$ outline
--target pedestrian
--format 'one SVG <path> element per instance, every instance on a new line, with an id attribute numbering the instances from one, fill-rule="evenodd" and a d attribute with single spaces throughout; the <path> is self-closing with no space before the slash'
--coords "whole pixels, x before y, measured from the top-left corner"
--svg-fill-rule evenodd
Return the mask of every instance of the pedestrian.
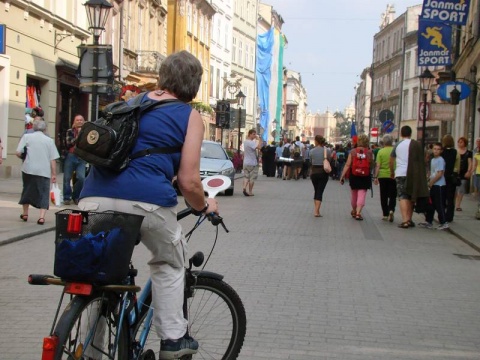
<path id="1" fill-rule="evenodd" d="M 337 173 L 336 178 L 339 179 L 340 179 L 342 173 L 344 168 L 347 156 L 343 147 L 343 146 L 340 145 L 339 147 L 337 144 L 338 148 L 336 151 L 337 161 L 337 167 L 336 169 Z"/>
<path id="2" fill-rule="evenodd" d="M 253 192 L 254 183 L 258 176 L 258 160 L 257 151 L 261 148 L 261 143 L 255 129 L 249 130 L 247 138 L 244 142 L 244 153 L 243 170 L 244 174 L 243 191 L 244 196 L 254 196 Z"/>
<path id="3" fill-rule="evenodd" d="M 432 229 L 433 227 L 432 223 L 433 221 L 435 211 L 437 211 L 438 216 L 438 220 L 440 224 L 437 228 L 437 230 L 445 230 L 449 228 L 446 218 L 445 207 L 444 209 L 447 183 L 444 175 L 445 171 L 446 163 L 444 159 L 441 155 L 442 151 L 442 143 L 438 142 L 433 145 L 433 157 L 430 163 L 430 175 L 428 183 L 428 187 L 430 188 L 430 192 L 431 206 L 429 206 L 425 215 L 425 222 L 419 223 L 418 225 L 425 228 Z"/>
<path id="4" fill-rule="evenodd" d="M 477 203 L 477 207 L 476 218 L 480 220 L 480 138 L 476 138 L 476 144 L 475 153 L 473 159 L 473 164 L 472 168 L 475 173 L 474 178 L 474 184 L 476 197 L 478 201 Z"/>
<path id="5" fill-rule="evenodd" d="M 283 180 L 289 180 L 291 179 L 292 171 L 292 153 L 291 149 L 292 149 L 291 139 L 287 138 L 283 147 L 282 154 L 282 160 L 284 165 L 283 168 Z"/>
<path id="6" fill-rule="evenodd" d="M 73 202 L 77 204 L 85 180 L 86 162 L 74 153 L 74 147 L 81 129 L 85 121 L 83 116 L 79 114 L 76 114 L 72 122 L 72 128 L 68 129 L 66 133 L 66 151 L 67 151 L 64 164 L 63 189 L 64 204 L 69 205 Z M 74 173 L 75 175 L 75 180 L 73 186 L 73 192 L 71 183 Z"/>
<path id="7" fill-rule="evenodd" d="M 456 202 L 455 206 L 457 211 L 462 211 L 461 205 L 464 195 L 469 193 L 470 187 L 470 180 L 472 176 L 473 172 L 473 162 L 472 160 L 473 156 L 471 151 L 467 149 L 468 141 L 465 137 L 460 137 L 457 142 L 458 146 L 458 152 L 460 156 L 460 163 L 459 176 L 461 183 L 456 189 Z"/>
<path id="8" fill-rule="evenodd" d="M 264 170 L 264 174 L 268 177 L 275 177 L 276 167 L 275 160 L 276 148 L 275 141 L 272 141 L 272 143 L 266 146 L 265 146 L 264 150 L 265 156 L 262 160 L 262 166 Z"/>
<path id="9" fill-rule="evenodd" d="M 371 189 L 372 183 L 371 173 L 374 167 L 373 152 L 368 148 L 369 140 L 365 133 L 358 136 L 356 147 L 350 151 L 340 179 L 342 186 L 346 175 L 349 171 L 349 182 L 351 190 L 351 216 L 357 220 L 363 220 L 362 210 L 365 205 L 366 194 L 368 189 Z"/>
<path id="10" fill-rule="evenodd" d="M 32 124 L 33 133 L 25 133 L 20 140 L 16 152 L 17 157 L 22 158 L 23 153 L 27 153 L 25 159 L 22 165 L 22 177 L 23 187 L 21 197 L 19 203 L 23 206 L 23 211 L 20 217 L 24 222 L 28 221 L 29 205 L 41 210 L 37 222 L 38 225 L 44 225 L 46 212 L 49 208 L 51 183 L 56 183 L 56 160 L 60 157 L 53 140 L 45 134 L 47 127 L 45 120 L 35 119 Z"/>
<path id="11" fill-rule="evenodd" d="M 283 148 L 283 141 L 281 140 L 275 150 L 275 162 L 277 170 L 277 178 L 282 178 L 283 172 L 283 161 L 281 160 Z"/>
<path id="12" fill-rule="evenodd" d="M 326 141 L 324 137 L 320 135 L 316 135 L 314 139 L 315 147 L 309 151 L 311 166 L 310 178 L 313 185 L 314 191 L 314 217 L 322 217 L 320 210 L 323 199 L 323 194 L 329 178 L 329 174 L 324 170 L 323 163 L 326 154 L 328 161 L 331 156 L 331 152 L 326 146 Z"/>
<path id="13" fill-rule="evenodd" d="M 383 147 L 377 152 L 376 161 L 376 166 L 374 172 L 374 184 L 380 186 L 380 199 L 383 216 L 382 220 L 392 222 L 394 221 L 394 215 L 396 204 L 396 197 L 397 195 L 395 179 L 390 175 L 390 158 L 393 147 L 393 138 L 390 134 L 383 135 Z"/>
<path id="14" fill-rule="evenodd" d="M 2 142 L 0 137 L 0 166 L 3 162 L 3 147 Z"/>
<path id="15" fill-rule="evenodd" d="M 302 169 L 301 174 L 304 180 L 305 179 L 309 176 L 310 163 L 311 165 L 310 158 L 310 152 L 311 148 L 309 140 L 307 140 L 304 145 L 305 145 L 304 150 L 304 156 Z"/>
<path id="16" fill-rule="evenodd" d="M 429 192 L 426 179 L 426 168 L 424 152 L 421 145 L 418 141 L 411 139 L 412 130 L 410 126 L 404 125 L 400 130 L 401 141 L 397 143 L 391 153 L 390 162 L 390 175 L 395 177 L 402 221 L 398 226 L 403 229 L 407 229 L 416 225 L 412 220 L 414 203 L 421 198 L 429 198 Z"/>
<path id="17" fill-rule="evenodd" d="M 92 167 L 86 180 L 80 196 L 79 208 L 84 211 L 101 211 L 112 210 L 144 216 L 141 240 L 151 253 L 149 261 L 152 290 L 153 325 L 161 339 L 159 359 L 170 359 L 196 353 L 198 349 L 198 342 L 187 334 L 188 322 L 183 313 L 185 272 L 184 267 L 187 250 L 185 238 L 180 225 L 177 220 L 177 195 L 172 183 L 173 176 L 177 175 L 177 184 L 184 198 L 198 216 L 203 213 L 218 213 L 217 203 L 215 199 L 205 198 L 199 171 L 201 147 L 205 128 L 200 114 L 188 104 L 195 98 L 202 80 L 203 68 L 198 59 L 187 51 L 181 51 L 169 55 L 162 63 L 159 71 L 158 90 L 151 91 L 142 95 L 142 101 L 176 99 L 180 100 L 155 109 L 144 114 L 141 118 L 139 132 L 131 153 L 152 147 L 182 148 L 178 152 L 171 154 L 158 153 L 136 158 L 121 173 L 98 167 Z"/>
<path id="18" fill-rule="evenodd" d="M 460 156 L 455 148 L 455 143 L 453 137 L 449 134 L 445 134 L 442 139 L 442 149 L 441 156 L 445 162 L 445 167 L 444 176 L 446 183 L 444 202 L 445 218 L 447 223 L 451 223 L 454 219 L 455 203 L 455 196 L 458 179 L 459 181 Z"/>
<path id="19" fill-rule="evenodd" d="M 295 141 L 292 145 L 291 153 L 293 158 L 291 169 L 291 177 L 292 177 L 296 180 L 298 180 L 300 175 L 301 170 L 303 166 L 303 162 L 304 144 L 300 141 L 300 137 L 296 135 Z"/>

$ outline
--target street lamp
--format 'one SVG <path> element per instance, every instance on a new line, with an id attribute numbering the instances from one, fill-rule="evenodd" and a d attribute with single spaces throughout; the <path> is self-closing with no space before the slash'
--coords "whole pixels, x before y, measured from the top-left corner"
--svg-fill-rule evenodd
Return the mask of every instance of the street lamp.
<path id="1" fill-rule="evenodd" d="M 422 127 L 422 147 L 425 152 L 426 125 L 427 109 L 427 94 L 430 88 L 432 81 L 435 77 L 430 71 L 427 67 L 421 75 L 419 76 L 421 84 L 421 88 L 423 92 L 423 96 Z"/>
<path id="2" fill-rule="evenodd" d="M 242 112 L 241 114 L 241 108 L 244 104 L 245 99 L 246 97 L 241 90 L 240 90 L 236 96 L 237 100 L 238 108 L 238 145 L 237 152 L 240 156 L 240 148 L 241 142 L 240 137 Z"/>
<path id="3" fill-rule="evenodd" d="M 94 38 L 94 46 L 99 45 L 99 38 L 101 34 L 105 29 L 105 26 L 110 10 L 113 6 L 107 0 L 89 0 L 84 5 L 86 8 L 89 27 Z M 97 119 L 97 96 L 98 98 L 97 86 L 99 66 L 98 48 L 94 48 L 93 51 L 92 86 L 91 120 L 94 121 Z"/>

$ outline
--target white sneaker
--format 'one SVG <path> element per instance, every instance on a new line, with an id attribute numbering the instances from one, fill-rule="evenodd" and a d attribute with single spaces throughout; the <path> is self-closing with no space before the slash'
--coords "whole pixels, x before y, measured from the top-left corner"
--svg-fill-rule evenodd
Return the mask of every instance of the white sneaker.
<path id="1" fill-rule="evenodd" d="M 393 222 L 394 220 L 394 212 L 392 211 L 390 211 L 388 216 L 388 220 L 389 222 Z"/>
<path id="2" fill-rule="evenodd" d="M 440 230 L 445 230 L 449 229 L 449 224 L 447 223 L 445 223 L 440 225 L 435 229 Z"/>
<path id="3" fill-rule="evenodd" d="M 418 226 L 423 228 L 432 229 L 433 227 L 434 226 L 430 223 L 426 222 L 420 222 L 422 223 L 418 223 Z"/>

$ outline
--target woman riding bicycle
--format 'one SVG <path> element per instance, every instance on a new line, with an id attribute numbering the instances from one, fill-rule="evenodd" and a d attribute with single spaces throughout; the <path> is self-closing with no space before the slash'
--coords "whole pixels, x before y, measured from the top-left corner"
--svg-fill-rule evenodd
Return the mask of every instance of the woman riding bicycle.
<path id="1" fill-rule="evenodd" d="M 185 50 L 168 56 L 162 64 L 159 73 L 158 90 L 138 95 L 143 97 L 142 101 L 155 100 L 176 99 L 180 100 L 153 110 L 143 115 L 139 123 L 139 133 L 132 153 L 150 148 L 183 146 L 181 152 L 170 154 L 154 154 L 133 159 L 122 172 L 115 172 L 102 168 L 93 167 L 85 181 L 84 187 L 80 196 L 79 209 L 86 211 L 100 211 L 113 210 L 145 216 L 141 231 L 142 241 L 152 254 L 149 263 L 151 275 L 154 316 L 153 324 L 161 340 L 160 359 L 171 359 L 197 352 L 199 342 L 186 335 L 187 323 L 183 313 L 184 293 L 184 262 L 187 250 L 185 239 L 180 225 L 177 221 L 177 195 L 171 181 L 176 174 L 178 187 L 185 199 L 197 213 L 218 213 L 217 202 L 213 199 L 205 199 L 199 171 L 200 152 L 204 131 L 204 127 L 200 114 L 186 103 L 194 99 L 199 89 L 203 71 L 201 63 L 192 55 Z"/>

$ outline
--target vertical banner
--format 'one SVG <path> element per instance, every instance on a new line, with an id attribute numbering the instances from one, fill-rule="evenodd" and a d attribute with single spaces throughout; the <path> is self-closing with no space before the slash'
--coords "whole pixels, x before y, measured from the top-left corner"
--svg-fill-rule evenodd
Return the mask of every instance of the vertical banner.
<path id="1" fill-rule="evenodd" d="M 419 18 L 418 35 L 418 66 L 442 66 L 451 65 L 452 61 L 451 57 L 452 41 L 452 29 L 450 25 L 438 22 L 426 20 Z"/>
<path id="2" fill-rule="evenodd" d="M 2 24 L 0 24 L 0 54 L 5 54 L 6 50 L 6 46 L 5 42 L 6 36 L 6 25 Z"/>
<path id="3" fill-rule="evenodd" d="M 461 25 L 466 25 L 469 9 L 470 0 L 424 0 L 420 17 L 420 19 L 433 21 L 443 23 Z"/>

